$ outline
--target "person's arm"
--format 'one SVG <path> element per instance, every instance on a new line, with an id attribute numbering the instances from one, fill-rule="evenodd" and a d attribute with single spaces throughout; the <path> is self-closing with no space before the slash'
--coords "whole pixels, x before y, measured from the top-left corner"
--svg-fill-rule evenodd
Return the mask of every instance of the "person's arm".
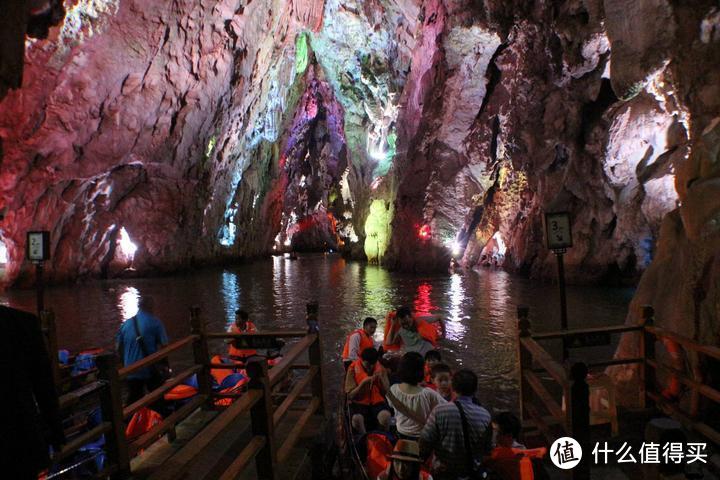
<path id="1" fill-rule="evenodd" d="M 423 320 L 428 323 L 439 323 L 441 330 L 441 334 L 443 338 L 446 336 L 446 325 L 444 317 L 440 315 L 426 315 L 424 316 L 417 317 L 418 319 Z"/>
<path id="2" fill-rule="evenodd" d="M 401 327 L 399 324 L 399 320 L 397 317 L 393 317 L 391 321 L 392 321 L 391 327 L 389 332 L 388 337 L 385 342 L 387 345 L 391 345 L 398 344 L 400 341 L 399 331 Z"/>
<path id="3" fill-rule="evenodd" d="M 349 348 L 348 359 L 353 360 L 358 359 L 361 352 L 359 352 L 360 342 L 360 333 L 354 333 L 350 336 L 349 343 Z"/>
<path id="4" fill-rule="evenodd" d="M 349 367 L 346 374 L 345 388 L 345 392 L 347 395 L 349 400 L 353 400 L 361 391 L 367 384 L 371 382 L 373 378 L 370 376 L 366 378 L 358 384 L 355 382 L 354 373 L 353 367 Z"/>
<path id="5" fill-rule="evenodd" d="M 394 394 L 390 388 L 387 389 L 386 397 L 393 408 L 397 409 L 396 410 L 420 425 L 425 425 L 427 419 L 417 412 L 414 411 L 400 401 Z"/>
<path id="6" fill-rule="evenodd" d="M 424 459 L 428 457 L 433 452 L 433 446 L 440 442 L 438 423 L 436 416 L 436 409 L 433 409 L 422 430 L 419 437 L 420 456 Z"/>

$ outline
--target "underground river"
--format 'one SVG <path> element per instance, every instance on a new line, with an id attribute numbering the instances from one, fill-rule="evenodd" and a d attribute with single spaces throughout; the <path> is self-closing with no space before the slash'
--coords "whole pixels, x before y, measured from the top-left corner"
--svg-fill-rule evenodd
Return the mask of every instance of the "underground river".
<path id="1" fill-rule="evenodd" d="M 94 346 L 110 347 L 122 319 L 135 314 L 139 294 L 155 296 L 157 314 L 166 325 L 171 341 L 189 333 L 189 307 L 198 303 L 208 323 L 208 331 L 224 330 L 238 307 L 247 310 L 259 329 L 304 328 L 305 303 L 310 300 L 319 301 L 327 396 L 329 400 L 339 390 L 342 367 L 339 357 L 345 337 L 367 315 L 379 319 L 378 336 L 382 333 L 385 313 L 403 304 L 412 305 L 418 312 L 443 314 L 447 321 L 447 337 L 441 344 L 444 359 L 452 365 L 473 368 L 480 378 L 479 399 L 490 408 L 517 410 L 516 329 L 516 306 L 522 304 L 529 306 L 534 332 L 559 329 L 559 295 L 556 285 L 541 284 L 500 271 L 488 270 L 452 275 L 426 277 L 388 272 L 380 267 L 347 261 L 336 254 L 312 254 L 293 260 L 277 257 L 225 268 L 206 269 L 157 278 L 103 280 L 46 289 L 45 304 L 56 312 L 59 347 L 75 351 Z M 589 327 L 622 323 L 633 291 L 626 288 L 568 287 L 569 326 Z M 35 311 L 33 290 L 11 290 L 0 293 L 0 303 Z M 223 346 L 215 344 L 212 350 L 217 352 Z"/>

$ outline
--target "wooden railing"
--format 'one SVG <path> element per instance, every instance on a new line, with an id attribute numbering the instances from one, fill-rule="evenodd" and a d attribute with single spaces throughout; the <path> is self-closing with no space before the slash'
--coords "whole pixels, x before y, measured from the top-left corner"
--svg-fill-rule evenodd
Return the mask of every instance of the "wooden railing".
<path id="1" fill-rule="evenodd" d="M 643 306 L 641 312 L 642 324 L 567 330 L 532 334 L 530 330 L 529 307 L 518 307 L 518 359 L 520 367 L 520 403 L 523 421 L 527 424 L 534 424 L 549 441 L 556 439 L 552 428 L 557 427 L 566 434 L 581 441 L 589 436 L 589 389 L 587 383 L 588 368 L 606 367 L 627 364 L 637 364 L 639 380 L 638 387 L 639 399 L 642 407 L 655 405 L 684 424 L 716 444 L 720 445 L 720 433 L 698 419 L 699 409 L 699 400 L 701 396 L 720 404 L 720 391 L 703 383 L 697 370 L 688 372 L 659 361 L 656 355 L 656 342 L 672 342 L 694 355 L 704 355 L 720 361 L 720 348 L 706 345 L 675 333 L 654 326 L 654 312 L 651 306 Z M 567 344 L 572 344 L 572 339 L 600 334 L 624 334 L 637 333 L 639 355 L 635 357 L 615 358 L 584 363 L 575 363 L 572 367 L 559 363 L 537 342 L 561 338 Z M 658 370 L 673 376 L 690 390 L 690 406 L 688 411 L 683 410 L 678 402 L 665 397 L 659 389 L 657 378 Z M 550 379 L 549 385 L 538 376 L 538 372 L 546 372 L 546 377 Z M 543 414 L 536 401 L 540 406 L 548 414 Z M 564 398 L 565 408 L 561 407 Z"/>
<path id="2" fill-rule="evenodd" d="M 61 408 L 66 411 L 79 404 L 88 402 L 91 395 L 97 394 L 102 413 L 102 422 L 92 429 L 74 436 L 53 458 L 54 464 L 66 460 L 86 444 L 105 434 L 107 466 L 101 474 L 121 478 L 130 477 L 130 459 L 167 433 L 173 439 L 176 426 L 199 408 L 213 408 L 216 399 L 233 397 L 236 401 L 226 408 L 182 448 L 153 478 L 175 478 L 181 476 L 186 466 L 215 439 L 243 414 L 249 415 L 253 435 L 249 443 L 220 478 L 234 478 L 254 458 L 259 478 L 275 478 L 276 463 L 285 461 L 312 415 L 324 411 L 320 341 L 318 334 L 309 334 L 301 330 L 265 332 L 252 334 L 206 333 L 198 306 L 190 310 L 191 334 L 175 341 L 136 363 L 120 368 L 117 356 L 113 353 L 104 353 L 96 357 L 98 380 L 89 382 L 60 397 Z M 211 363 L 208 339 L 230 339 L 243 337 L 286 338 L 300 338 L 284 355 L 281 362 L 269 369 L 265 357 L 253 357 L 245 367 L 250 379 L 247 392 L 235 393 L 213 392 L 210 369 L 236 369 L 237 365 Z M 165 394 L 192 375 L 197 375 L 199 393 L 190 401 L 168 416 L 143 435 L 129 442 L 125 434 L 125 420 L 143 407 L 147 407 L 162 399 Z M 192 364 L 132 404 L 122 406 L 122 382 L 133 372 L 156 365 L 187 346 L 192 346 Z M 282 443 L 278 445 L 273 432 L 286 416 L 291 406 L 301 399 L 310 401 Z M 305 370 L 306 374 L 296 382 L 287 395 L 272 391 L 291 371 Z M 54 319 L 50 313 L 44 320 L 48 346 L 55 345 Z M 55 354 L 53 370 L 59 383 L 57 356 Z M 273 408 L 273 397 L 283 399 L 277 408 Z M 307 352 L 309 363 L 296 363 Z M 309 397 L 302 393 L 309 385 L 312 393 Z"/>
<path id="3" fill-rule="evenodd" d="M 247 334 L 213 333 L 203 336 L 212 339 L 259 338 L 301 338 L 283 356 L 282 360 L 270 369 L 264 357 L 251 357 L 246 366 L 246 371 L 250 379 L 247 393 L 220 414 L 169 460 L 161 469 L 151 476 L 151 480 L 169 480 L 179 477 L 198 456 L 213 444 L 214 440 L 244 416 L 250 423 L 251 438 L 235 459 L 218 478 L 222 480 L 234 479 L 254 459 L 258 479 L 275 479 L 277 474 L 277 466 L 285 461 L 297 443 L 303 430 L 314 413 L 323 413 L 324 409 L 320 341 L 318 334 L 298 331 L 278 331 Z M 309 385 L 312 392 L 308 404 L 281 443 L 274 433 L 287 414 L 291 406 L 304 397 L 302 393 Z M 273 390 L 293 370 L 306 370 L 306 374 L 298 380 L 277 407 L 273 407 Z M 307 352 L 309 364 L 296 363 Z M 213 368 L 233 368 L 224 364 L 209 364 Z"/>

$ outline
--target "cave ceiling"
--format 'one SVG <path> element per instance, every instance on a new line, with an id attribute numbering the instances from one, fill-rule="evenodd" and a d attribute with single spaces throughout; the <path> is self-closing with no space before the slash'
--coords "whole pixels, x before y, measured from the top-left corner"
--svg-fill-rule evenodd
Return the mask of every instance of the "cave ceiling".
<path id="1" fill-rule="evenodd" d="M 674 211 L 697 236 L 717 214 L 716 203 L 706 206 L 706 195 L 717 195 L 718 186 L 711 182 L 698 194 L 688 180 L 716 176 L 715 161 L 693 160 L 691 146 L 704 140 L 704 157 L 717 156 L 718 72 L 696 62 L 718 57 L 718 13 L 710 2 L 700 2 L 692 12 L 662 0 L 632 2 L 606 1 L 312 0 L 178 0 L 171 2 L 128 0 L 66 0 L 62 16 L 43 38 L 26 38 L 21 87 L 5 91 L 0 104 L 1 169 L 0 174 L 0 242 L 6 257 L 5 283 L 27 280 L 31 271 L 23 260 L 26 230 L 49 230 L 54 254 L 47 266 L 50 281 L 151 273 L 294 250 L 342 250 L 354 258 L 381 261 L 386 267 L 418 272 L 445 271 L 452 257 L 467 268 L 493 264 L 539 277 L 552 275 L 553 256 L 544 246 L 542 212 L 565 209 L 573 216 L 574 245 L 567 255 L 568 275 L 575 281 L 597 281 L 612 275 L 636 278 L 656 257 L 663 218 Z M 703 205 L 701 219 L 679 210 L 684 201 Z"/>

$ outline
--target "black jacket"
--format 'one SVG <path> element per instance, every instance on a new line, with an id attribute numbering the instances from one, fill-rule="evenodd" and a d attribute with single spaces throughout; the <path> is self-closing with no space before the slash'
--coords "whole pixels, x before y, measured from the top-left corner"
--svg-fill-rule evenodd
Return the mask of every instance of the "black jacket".
<path id="1" fill-rule="evenodd" d="M 37 478 L 37 473 L 49 465 L 48 442 L 59 444 L 63 437 L 58 404 L 58 398 L 53 379 L 50 361 L 37 316 L 16 309 L 0 306 L 0 389 L 0 455 L 0 471 L 3 478 Z"/>

